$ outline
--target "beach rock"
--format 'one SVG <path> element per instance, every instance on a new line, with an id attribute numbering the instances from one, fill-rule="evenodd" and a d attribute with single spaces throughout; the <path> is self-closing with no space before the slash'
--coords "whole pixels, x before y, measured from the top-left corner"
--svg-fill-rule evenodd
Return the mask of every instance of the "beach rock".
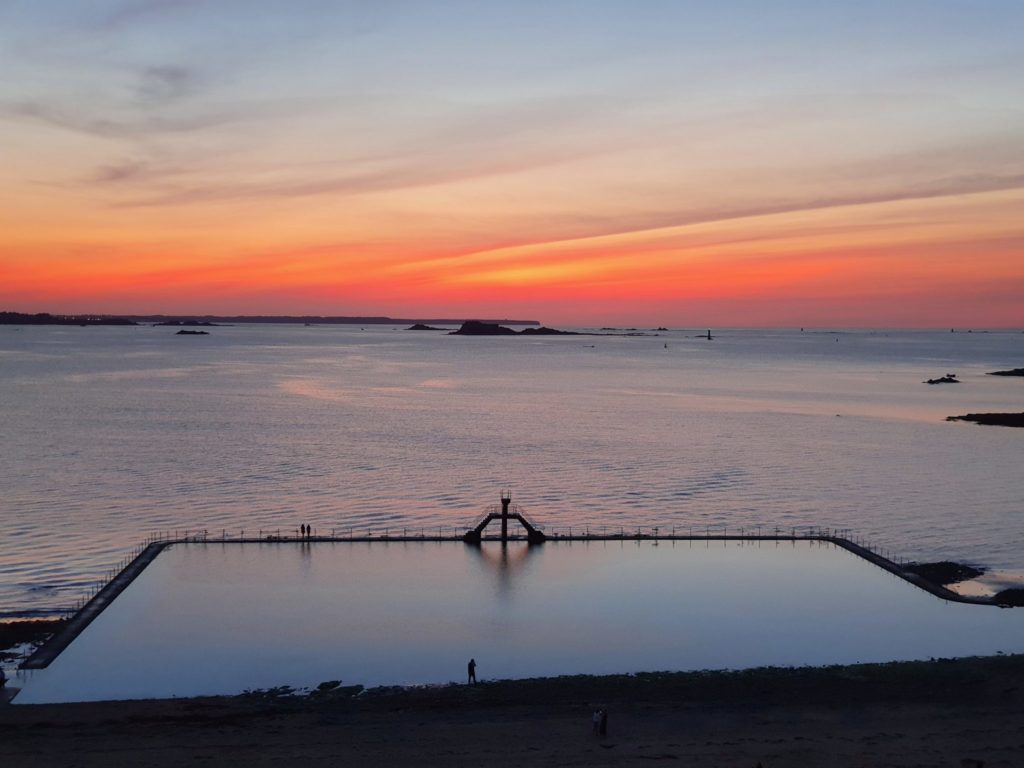
<path id="1" fill-rule="evenodd" d="M 20 620 L 0 622 L 0 649 L 7 650 L 22 644 L 40 645 L 52 635 L 63 627 L 67 621 L 63 619 L 39 619 L 37 620 Z"/>
<path id="2" fill-rule="evenodd" d="M 1014 427 L 1020 428 L 1024 427 L 1024 413 L 971 413 L 958 416 L 950 416 L 945 419 L 948 421 L 969 421 L 977 424 L 997 426 Z"/>
<path id="3" fill-rule="evenodd" d="M 1020 588 L 1010 588 L 1002 591 L 993 596 L 993 601 L 998 604 L 1003 605 L 1008 605 L 1018 607 L 1024 607 L 1024 589 Z"/>
<path id="4" fill-rule="evenodd" d="M 983 569 L 949 561 L 928 563 L 912 563 L 904 567 L 905 571 L 915 574 L 937 585 L 944 586 L 976 578 L 984 573 Z"/>

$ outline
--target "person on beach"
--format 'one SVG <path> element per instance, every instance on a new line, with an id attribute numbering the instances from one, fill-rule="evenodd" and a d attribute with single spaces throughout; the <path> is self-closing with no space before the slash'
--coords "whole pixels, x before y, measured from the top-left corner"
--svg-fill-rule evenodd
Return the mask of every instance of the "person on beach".
<path id="1" fill-rule="evenodd" d="M 471 658 L 468 663 L 468 684 L 476 684 L 477 681 L 476 676 L 476 665 L 475 659 Z"/>
<path id="2" fill-rule="evenodd" d="M 606 708 L 602 708 L 600 712 L 599 735 L 603 737 L 607 735 L 607 726 L 608 714 Z"/>
<path id="3" fill-rule="evenodd" d="M 601 717 L 601 709 L 594 709 L 592 715 L 592 732 L 594 736 L 598 736 L 600 727 Z"/>

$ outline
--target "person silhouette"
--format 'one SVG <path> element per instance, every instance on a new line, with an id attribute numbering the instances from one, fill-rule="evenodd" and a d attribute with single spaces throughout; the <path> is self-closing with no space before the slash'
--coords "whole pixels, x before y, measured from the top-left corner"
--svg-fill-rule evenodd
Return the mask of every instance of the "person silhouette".
<path id="1" fill-rule="evenodd" d="M 467 665 L 468 673 L 468 684 L 476 684 L 477 680 L 476 675 L 476 665 L 475 659 L 471 658 Z"/>

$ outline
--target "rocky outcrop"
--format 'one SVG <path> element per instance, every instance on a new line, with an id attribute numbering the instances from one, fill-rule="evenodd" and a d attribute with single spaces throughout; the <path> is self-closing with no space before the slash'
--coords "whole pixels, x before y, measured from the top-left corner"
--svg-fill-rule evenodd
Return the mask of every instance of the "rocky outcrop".
<path id="1" fill-rule="evenodd" d="M 949 561 L 928 563 L 912 563 L 904 567 L 905 571 L 916 574 L 937 585 L 943 586 L 976 578 L 983 575 L 984 571 L 974 567 Z"/>
<path id="2" fill-rule="evenodd" d="M 977 424 L 997 426 L 1016 427 L 1020 428 L 1024 426 L 1024 413 L 972 413 L 958 416 L 951 416 L 947 417 L 946 421 L 969 421 Z"/>

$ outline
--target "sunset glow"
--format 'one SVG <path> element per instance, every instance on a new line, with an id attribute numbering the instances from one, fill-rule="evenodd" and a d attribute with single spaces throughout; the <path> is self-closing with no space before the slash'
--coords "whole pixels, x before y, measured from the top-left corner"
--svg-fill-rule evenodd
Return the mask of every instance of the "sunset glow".
<path id="1" fill-rule="evenodd" d="M 1019 2 L 784 3 L 576 2 L 402 2 L 99 0 L 87 3 L 8 3 L 0 7 L 0 139 L 4 160 L 0 181 L 0 309 L 34 312 L 301 314 L 535 318 L 549 324 L 1015 327 L 1024 325 L 1024 10 Z"/>

